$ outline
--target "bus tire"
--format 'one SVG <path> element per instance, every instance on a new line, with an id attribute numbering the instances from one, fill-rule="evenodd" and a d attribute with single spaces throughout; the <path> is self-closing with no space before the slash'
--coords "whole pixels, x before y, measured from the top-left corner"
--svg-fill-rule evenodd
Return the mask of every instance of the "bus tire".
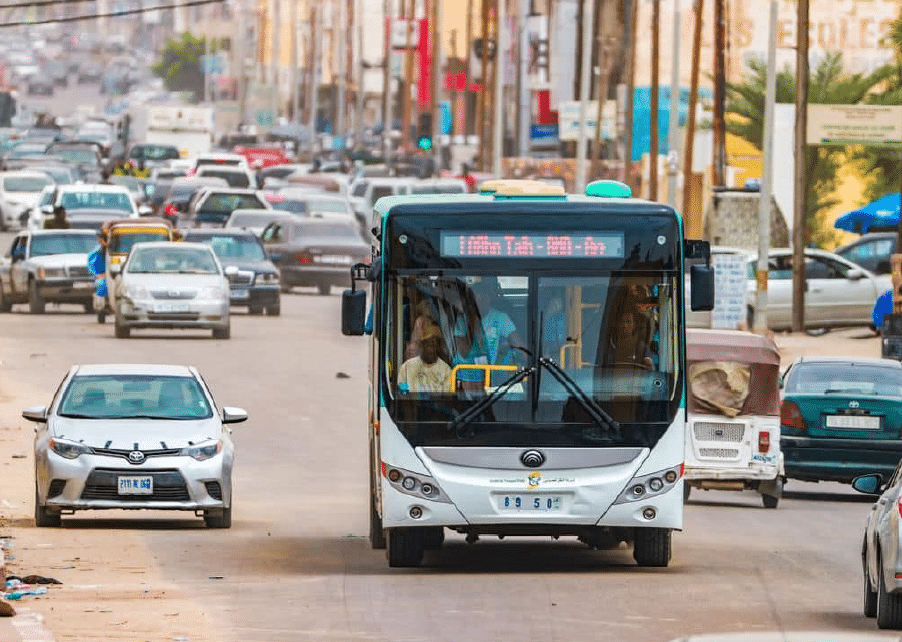
<path id="1" fill-rule="evenodd" d="M 387 543 L 386 550 L 389 566 L 393 568 L 407 568 L 420 566 L 424 553 L 424 534 L 421 528 L 392 528 L 387 530 Z"/>
<path id="2" fill-rule="evenodd" d="M 385 532 L 382 524 L 382 520 L 377 511 L 375 504 L 375 499 L 371 493 L 370 510 L 370 522 L 369 539 L 371 544 L 371 548 L 375 550 L 382 550 L 386 548 L 386 541 Z"/>
<path id="3" fill-rule="evenodd" d="M 441 548 L 445 539 L 445 531 L 444 527 L 437 526 L 439 527 L 429 527 L 424 530 L 424 550 L 436 550 Z"/>
<path id="4" fill-rule="evenodd" d="M 636 528 L 634 539 L 634 559 L 640 567 L 667 567 L 671 558 L 671 540 L 672 530 L 663 528 Z"/>

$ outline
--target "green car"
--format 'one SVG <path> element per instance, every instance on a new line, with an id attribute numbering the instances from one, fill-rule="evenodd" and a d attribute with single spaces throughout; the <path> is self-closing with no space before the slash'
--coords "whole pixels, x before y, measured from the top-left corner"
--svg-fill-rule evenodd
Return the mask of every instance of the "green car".
<path id="1" fill-rule="evenodd" d="M 894 360 L 838 357 L 801 357 L 793 363 L 782 378 L 781 429 L 781 448 L 784 455 L 786 477 L 809 481 L 835 481 L 849 483 L 857 476 L 878 473 L 888 480 L 902 457 L 902 363 Z"/>

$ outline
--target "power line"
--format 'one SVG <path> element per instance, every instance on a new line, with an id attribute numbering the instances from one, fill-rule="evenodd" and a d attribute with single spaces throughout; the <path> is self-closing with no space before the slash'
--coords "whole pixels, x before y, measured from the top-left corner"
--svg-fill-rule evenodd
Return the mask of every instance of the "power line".
<path id="1" fill-rule="evenodd" d="M 140 14 L 153 11 L 174 9 L 195 6 L 221 3 L 225 0 L 191 0 L 182 3 L 139 8 L 106 13 L 76 16 L 41 20 L 34 20 L 0 23 L 0 28 L 74 22 L 109 17 L 117 17 Z M 63 1 L 61 0 L 43 0 L 48 3 Z M 17 7 L 28 7 L 33 5 L 11 5 Z M 4 6 L 11 7 L 8 5 L 0 5 L 0 9 Z"/>
<path id="2" fill-rule="evenodd" d="M 41 6 L 47 6 L 61 4 L 67 4 L 94 1 L 92 0 L 37 0 L 33 2 L 12 3 L 6 4 L 0 4 L 0 9 L 4 9 L 27 8 Z"/>

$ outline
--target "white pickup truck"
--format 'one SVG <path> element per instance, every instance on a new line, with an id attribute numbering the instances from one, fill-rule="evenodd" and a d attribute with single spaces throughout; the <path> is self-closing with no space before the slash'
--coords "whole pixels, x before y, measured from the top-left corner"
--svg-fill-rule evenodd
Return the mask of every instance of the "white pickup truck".
<path id="1" fill-rule="evenodd" d="M 32 314 L 44 313 L 46 302 L 80 304 L 88 314 L 93 312 L 94 279 L 87 270 L 87 257 L 97 245 L 96 233 L 90 230 L 51 230 L 23 231 L 16 235 L 11 245 L 0 261 L 0 312 L 9 312 L 14 303 L 27 303 Z"/>

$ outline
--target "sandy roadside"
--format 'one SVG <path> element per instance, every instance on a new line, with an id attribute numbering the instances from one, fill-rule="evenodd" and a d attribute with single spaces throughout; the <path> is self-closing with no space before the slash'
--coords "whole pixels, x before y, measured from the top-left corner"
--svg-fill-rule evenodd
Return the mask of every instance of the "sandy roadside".
<path id="1" fill-rule="evenodd" d="M 22 407 L 31 403 L 50 401 L 53 389 L 37 390 L 21 386 L 0 366 L 0 536 L 11 537 L 7 573 L 19 575 L 34 574 L 53 577 L 63 582 L 63 586 L 51 586 L 46 596 L 25 598 L 12 604 L 30 608 L 44 616 L 46 626 L 59 642 L 101 640 L 214 642 L 224 639 L 211 619 L 183 588 L 164 581 L 145 542 L 142 526 L 123 522 L 114 525 L 102 520 L 67 527 L 65 517 L 62 529 L 36 529 L 33 524 L 34 465 L 32 451 L 33 428 L 20 417 Z M 117 519 L 123 515 L 140 519 L 141 513 L 115 513 Z"/>

